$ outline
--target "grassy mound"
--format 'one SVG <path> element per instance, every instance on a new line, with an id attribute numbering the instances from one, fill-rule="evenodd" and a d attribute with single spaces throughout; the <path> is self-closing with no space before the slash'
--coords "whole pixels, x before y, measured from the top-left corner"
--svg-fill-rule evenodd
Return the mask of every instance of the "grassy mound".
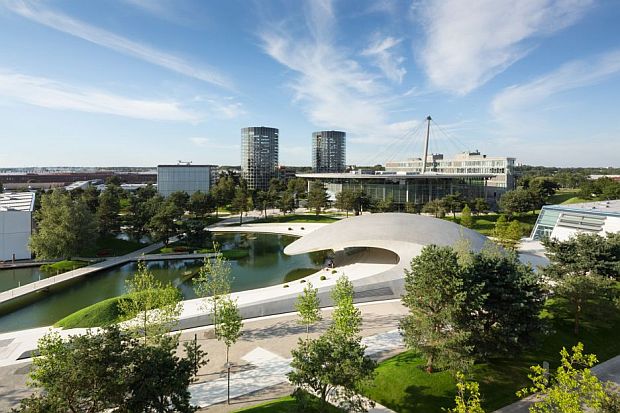
<path id="1" fill-rule="evenodd" d="M 118 305 L 120 301 L 130 299 L 126 296 L 120 296 L 107 299 L 79 310 L 65 317 L 54 324 L 55 327 L 68 328 L 80 328 L 99 327 L 123 321 L 120 312 Z"/>
<path id="2" fill-rule="evenodd" d="M 89 264 L 89 263 L 85 261 L 71 260 L 64 260 L 55 263 L 49 264 L 45 264 L 41 265 L 40 270 L 44 272 L 49 275 L 54 275 L 59 274 L 79 268 L 83 267 Z"/>
<path id="3" fill-rule="evenodd" d="M 291 282 L 305 277 L 315 273 L 319 271 L 318 269 L 310 268 L 298 268 L 300 269 L 295 269 L 290 271 L 286 274 L 284 278 L 284 282 Z"/>
<path id="4" fill-rule="evenodd" d="M 244 258 L 249 256 L 250 254 L 248 249 L 238 248 L 234 248 L 236 249 L 225 250 L 221 251 L 222 255 L 228 260 L 236 260 Z"/>
<path id="5" fill-rule="evenodd" d="M 340 220 L 331 216 L 324 215 L 320 215 L 292 214 L 293 215 L 275 216 L 270 216 L 251 221 L 251 223 L 330 223 Z"/>
<path id="6" fill-rule="evenodd" d="M 567 301 L 560 299 L 548 301 L 541 316 L 548 320 L 550 328 L 550 334 L 540 337 L 540 346 L 529 349 L 512 357 L 495 358 L 486 363 L 475 364 L 472 369 L 473 379 L 479 382 L 484 408 L 488 411 L 493 411 L 517 400 L 516 391 L 531 383 L 527 377 L 530 366 L 548 361 L 553 369 L 559 364 L 559 352 L 563 346 L 569 348 L 580 341 L 584 343 L 586 353 L 596 354 L 600 362 L 620 354 L 620 342 L 617 331 L 620 326 L 620 313 L 613 310 L 603 310 L 603 306 L 597 301 L 589 303 L 585 310 L 581 333 L 577 338 L 573 333 L 573 322 Z M 440 372 L 429 374 L 423 371 L 424 360 L 410 350 L 379 364 L 373 384 L 362 389 L 363 394 L 390 408 L 400 412 L 442 412 L 441 407 L 452 407 L 455 393 L 455 383 L 448 372 Z"/>

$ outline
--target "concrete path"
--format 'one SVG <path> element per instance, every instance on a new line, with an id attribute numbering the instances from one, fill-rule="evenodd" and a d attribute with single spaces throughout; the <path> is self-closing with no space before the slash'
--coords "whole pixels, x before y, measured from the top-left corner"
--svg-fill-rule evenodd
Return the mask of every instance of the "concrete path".
<path id="1" fill-rule="evenodd" d="M 618 385 L 620 385 L 620 355 L 594 366 L 591 370 L 601 381 L 609 381 Z M 512 404 L 496 410 L 494 413 L 528 413 L 530 408 L 536 401 L 540 400 L 540 396 L 536 395 L 532 395 L 527 397 Z"/>

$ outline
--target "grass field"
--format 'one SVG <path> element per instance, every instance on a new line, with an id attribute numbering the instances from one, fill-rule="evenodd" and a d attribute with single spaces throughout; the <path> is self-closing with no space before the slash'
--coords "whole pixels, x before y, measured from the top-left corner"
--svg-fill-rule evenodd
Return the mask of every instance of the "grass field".
<path id="1" fill-rule="evenodd" d="M 49 264 L 45 264 L 41 265 L 40 269 L 47 274 L 51 275 L 55 275 L 59 274 L 79 268 L 83 267 L 89 264 L 87 261 L 69 260 L 64 260 Z"/>
<path id="2" fill-rule="evenodd" d="M 489 213 L 476 216 L 472 216 L 474 224 L 472 229 L 479 232 L 484 235 L 492 237 L 496 222 L 500 215 L 495 213 Z M 526 236 L 530 234 L 535 224 L 539 214 L 528 213 L 520 216 L 516 216 L 513 218 L 520 222 L 522 229 L 522 235 Z M 450 216 L 443 218 L 449 221 L 459 223 L 459 216 L 455 219 Z"/>
<path id="3" fill-rule="evenodd" d="M 290 215 L 276 216 L 269 216 L 265 218 L 261 218 L 250 222 L 252 223 L 330 223 L 340 220 L 331 216 L 326 215 L 294 214 Z"/>
<path id="4" fill-rule="evenodd" d="M 234 412 L 255 413 L 297 413 L 300 411 L 294 398 L 290 396 L 286 396 L 275 400 L 247 408 L 237 410 Z M 329 404 L 326 408 L 321 407 L 319 403 L 319 399 L 314 398 L 314 402 L 306 412 L 310 413 L 314 412 L 319 413 L 342 413 L 343 411 Z"/>
<path id="5" fill-rule="evenodd" d="M 578 197 L 579 189 L 560 189 L 552 196 L 548 199 L 547 204 L 555 205 L 556 204 L 570 204 L 584 202 L 589 202 L 590 200 L 585 199 Z"/>
<path id="6" fill-rule="evenodd" d="M 121 321 L 120 312 L 118 306 L 119 301 L 128 297 L 120 296 L 107 299 L 77 311 L 65 317 L 54 324 L 55 327 L 67 328 L 80 328 L 99 327 L 112 324 Z"/>
<path id="7" fill-rule="evenodd" d="M 473 379 L 480 383 L 480 389 L 483 399 L 483 407 L 489 412 L 518 400 L 515 392 L 530 383 L 527 377 L 530 366 L 548 361 L 554 369 L 559 361 L 559 352 L 563 346 L 568 348 L 580 341 L 584 343 L 586 353 L 596 354 L 601 362 L 620 353 L 620 342 L 617 331 L 620 326 L 620 314 L 615 310 L 604 311 L 598 302 L 593 302 L 586 308 L 585 321 L 579 337 L 573 335 L 573 321 L 568 311 L 567 303 L 562 300 L 548 300 L 542 316 L 549 322 L 550 334 L 540 337 L 540 344 L 535 348 L 529 349 L 516 357 L 495 359 L 483 364 L 476 364 L 472 370 Z M 455 393 L 455 382 L 447 372 L 437 372 L 430 375 L 423 371 L 424 361 L 410 350 L 379 364 L 373 385 L 362 390 L 365 395 L 398 412 L 442 412 L 441 407 L 452 407 Z"/>

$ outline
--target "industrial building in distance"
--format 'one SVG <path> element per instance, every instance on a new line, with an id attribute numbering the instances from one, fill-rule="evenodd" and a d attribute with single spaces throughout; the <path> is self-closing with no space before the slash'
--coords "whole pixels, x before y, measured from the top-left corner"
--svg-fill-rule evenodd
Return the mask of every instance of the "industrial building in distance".
<path id="1" fill-rule="evenodd" d="M 214 165 L 193 165 L 190 163 L 180 163 L 176 165 L 158 165 L 157 170 L 157 189 L 160 195 L 166 197 L 174 192 L 183 191 L 190 195 L 198 191 L 206 193 L 209 192 L 217 177 L 218 167 Z"/>
<path id="2" fill-rule="evenodd" d="M 268 190 L 271 179 L 277 177 L 278 158 L 279 146 L 279 130 L 275 128 L 260 126 L 262 127 L 249 127 L 241 129 L 241 175 L 247 183 L 249 189 Z"/>
<path id="3" fill-rule="evenodd" d="M 346 133 L 341 131 L 320 131 L 312 133 L 312 171 L 318 173 L 337 173 L 346 171 Z"/>
<path id="4" fill-rule="evenodd" d="M 35 198 L 35 193 L 31 192 L 6 192 L 0 194 L 0 261 L 10 260 L 31 259 L 31 254 L 28 245 L 33 226 L 33 214 Z"/>

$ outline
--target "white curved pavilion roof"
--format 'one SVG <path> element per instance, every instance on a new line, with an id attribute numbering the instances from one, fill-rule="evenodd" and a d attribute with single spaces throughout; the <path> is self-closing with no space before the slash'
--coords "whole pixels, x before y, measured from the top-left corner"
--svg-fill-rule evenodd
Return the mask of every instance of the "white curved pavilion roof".
<path id="1" fill-rule="evenodd" d="M 423 246 L 432 244 L 443 246 L 453 245 L 462 239 L 469 241 L 472 249 L 476 251 L 480 250 L 489 239 L 474 231 L 449 221 L 421 215 L 400 213 L 382 213 L 378 214 L 362 215 L 342 220 L 318 229 L 306 235 L 287 246 L 284 251 L 287 255 L 292 255 L 329 249 L 340 250 L 349 247 L 372 247 L 390 250 L 399 255 L 401 259 L 417 255 Z"/>

